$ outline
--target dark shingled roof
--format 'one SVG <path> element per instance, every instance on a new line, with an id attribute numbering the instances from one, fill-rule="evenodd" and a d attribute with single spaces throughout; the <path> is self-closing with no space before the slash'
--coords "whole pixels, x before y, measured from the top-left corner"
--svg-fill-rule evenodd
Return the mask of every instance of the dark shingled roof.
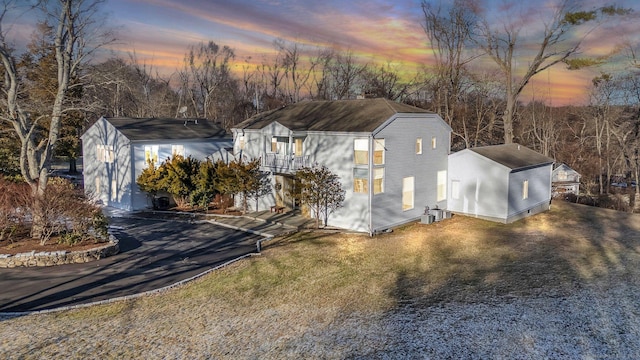
<path id="1" fill-rule="evenodd" d="M 104 118 L 130 140 L 176 140 L 201 139 L 224 138 L 226 134 L 225 130 L 217 124 L 211 121 L 204 119 L 151 118 Z"/>
<path id="2" fill-rule="evenodd" d="M 488 146 L 472 148 L 470 150 L 505 166 L 513 170 L 523 168 L 534 167 L 547 164 L 552 164 L 554 160 L 524 146 L 517 144 L 504 144 L 500 145 Z"/>
<path id="3" fill-rule="evenodd" d="M 275 121 L 293 131 L 325 131 L 348 132 L 371 132 L 397 113 L 432 113 L 423 109 L 379 98 L 379 99 L 346 100 L 328 101 L 304 101 L 289 105 L 282 108 L 260 113 L 238 124 L 235 128 L 242 129 L 260 129 Z"/>

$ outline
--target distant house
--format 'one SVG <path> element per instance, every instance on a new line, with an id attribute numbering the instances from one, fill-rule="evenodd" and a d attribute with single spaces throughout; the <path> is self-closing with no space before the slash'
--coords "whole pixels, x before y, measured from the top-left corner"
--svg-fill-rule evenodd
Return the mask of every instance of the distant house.
<path id="1" fill-rule="evenodd" d="M 450 149 L 450 128 L 438 115 L 419 108 L 383 99 L 330 101 L 305 101 L 255 115 L 233 128 L 235 155 L 246 159 L 261 158 L 263 170 L 270 171 L 273 193 L 259 201 L 258 210 L 267 210 L 276 205 L 294 209 L 300 207 L 295 198 L 296 186 L 295 172 L 303 166 L 309 166 L 316 163 L 325 165 L 340 177 L 346 196 L 344 206 L 329 216 L 327 225 L 373 233 L 420 218 L 426 206 L 446 208 L 447 157 Z"/>
<path id="2" fill-rule="evenodd" d="M 83 147 L 83 171 L 85 192 L 99 199 L 106 205 L 125 210 L 137 210 L 149 207 L 151 203 L 146 194 L 140 191 L 136 183 L 136 179 L 147 165 L 152 160 L 156 165 L 175 154 L 194 157 L 200 160 L 210 157 L 214 159 L 227 159 L 227 150 L 232 148 L 232 138 L 218 125 L 210 121 L 198 119 L 138 118 L 108 118 L 102 117 L 81 136 Z"/>
<path id="3" fill-rule="evenodd" d="M 576 171 L 571 168 L 567 165 L 563 163 L 561 163 L 554 168 L 552 175 L 552 193 L 554 197 L 569 194 L 579 195 L 579 191 L 580 181 L 581 175 Z"/>
<path id="4" fill-rule="evenodd" d="M 447 208 L 452 212 L 505 223 L 509 223 L 533 214 L 549 209 L 551 197 L 551 179 L 553 160 L 521 145 L 515 144 L 507 144 L 466 149 L 449 155 L 449 196 Z"/>

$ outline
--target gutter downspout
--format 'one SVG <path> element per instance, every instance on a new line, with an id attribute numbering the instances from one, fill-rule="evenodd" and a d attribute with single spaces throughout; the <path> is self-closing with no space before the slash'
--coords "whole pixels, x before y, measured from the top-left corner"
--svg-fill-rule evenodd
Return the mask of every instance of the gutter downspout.
<path id="1" fill-rule="evenodd" d="M 369 157 L 368 162 L 368 195 L 369 229 L 369 235 L 372 236 L 374 231 L 373 228 L 372 214 L 373 200 L 373 175 L 372 171 L 373 167 L 373 157 L 374 145 L 373 140 L 374 142 L 373 134 L 369 134 L 369 143 L 368 145 L 369 149 L 368 156 Z"/>

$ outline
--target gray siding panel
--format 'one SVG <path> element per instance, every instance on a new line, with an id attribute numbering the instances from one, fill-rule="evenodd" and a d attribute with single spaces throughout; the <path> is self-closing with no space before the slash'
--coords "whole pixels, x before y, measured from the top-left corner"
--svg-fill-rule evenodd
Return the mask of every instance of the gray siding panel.
<path id="1" fill-rule="evenodd" d="M 477 216 L 503 218 L 507 216 L 508 169 L 475 153 L 468 150 L 464 150 L 449 157 L 449 191 L 448 210 L 459 213 Z M 459 181 L 459 193 L 458 198 L 454 199 L 451 193 L 453 181 Z"/>
<path id="2" fill-rule="evenodd" d="M 540 167 L 512 173 L 511 172 L 509 184 L 509 205 L 508 218 L 527 211 L 541 204 L 548 203 L 551 198 L 551 179 L 552 165 L 548 165 Z M 523 182 L 528 179 L 528 198 L 523 200 Z"/>
<path id="3" fill-rule="evenodd" d="M 84 161 L 83 170 L 85 193 L 90 197 L 100 200 L 103 204 L 127 210 L 131 210 L 131 177 L 129 151 L 130 153 L 130 142 L 108 122 L 101 118 L 82 136 Z M 114 150 L 114 161 L 111 163 L 97 160 L 97 145 L 105 145 Z"/>
<path id="4" fill-rule="evenodd" d="M 313 133 L 315 134 L 309 134 L 305 140 L 305 155 L 309 155 L 311 163 L 317 162 L 326 166 L 334 173 L 340 177 L 345 193 L 345 199 L 344 206 L 329 216 L 328 225 L 338 227 L 347 228 L 358 231 L 369 232 L 369 201 L 368 194 L 358 193 L 354 193 L 353 176 L 354 161 L 353 154 L 354 140 L 357 138 L 367 138 L 366 134 L 361 135 L 347 134 L 342 135 Z"/>
<path id="5" fill-rule="evenodd" d="M 433 209 L 436 205 L 440 208 L 446 208 L 446 199 L 437 203 L 437 173 L 448 168 L 447 158 L 449 149 L 449 133 L 436 118 L 427 119 L 423 118 L 397 118 L 375 136 L 385 139 L 385 166 L 384 193 L 374 195 L 372 210 L 373 230 L 381 230 L 419 218 L 424 212 L 426 205 Z M 403 212 L 402 205 L 402 183 L 404 177 L 414 177 L 414 208 Z M 416 154 L 416 138 L 422 138 L 422 154 Z M 436 149 L 431 148 L 431 139 L 436 136 Z"/>

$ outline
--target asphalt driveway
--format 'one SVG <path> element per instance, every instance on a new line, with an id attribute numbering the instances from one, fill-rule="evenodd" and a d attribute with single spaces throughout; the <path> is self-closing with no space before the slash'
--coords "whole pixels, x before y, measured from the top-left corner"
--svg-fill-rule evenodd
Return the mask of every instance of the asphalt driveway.
<path id="1" fill-rule="evenodd" d="M 256 251 L 256 243 L 260 236 L 205 223 L 192 224 L 185 222 L 142 219 L 112 218 L 110 224 L 116 228 L 113 233 L 120 241 L 120 254 L 89 263 L 44 267 L 0 269 L 0 312 L 18 312 L 49 309 L 92 302 L 130 295 L 161 288 L 191 277 L 236 258 Z"/>

